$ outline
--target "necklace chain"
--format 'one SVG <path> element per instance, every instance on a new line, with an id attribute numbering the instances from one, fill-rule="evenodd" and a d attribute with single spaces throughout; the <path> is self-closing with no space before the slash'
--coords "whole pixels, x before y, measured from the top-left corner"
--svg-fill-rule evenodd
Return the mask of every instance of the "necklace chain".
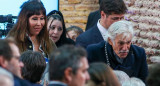
<path id="1" fill-rule="evenodd" d="M 108 57 L 106 44 L 105 42 L 105 56 L 106 54 L 107 65 L 111 66 L 110 65 L 109 58 Z"/>

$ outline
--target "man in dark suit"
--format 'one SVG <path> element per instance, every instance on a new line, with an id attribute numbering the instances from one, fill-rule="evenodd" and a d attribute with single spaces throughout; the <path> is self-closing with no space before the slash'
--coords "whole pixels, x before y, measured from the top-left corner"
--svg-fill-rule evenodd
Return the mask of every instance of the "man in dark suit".
<path id="1" fill-rule="evenodd" d="M 85 48 L 90 44 L 94 44 L 99 42 L 102 41 L 107 38 L 107 34 L 104 33 L 107 33 L 107 30 L 110 25 L 114 22 L 118 21 L 124 18 L 124 14 L 125 14 L 127 9 L 124 2 L 122 1 L 124 0 L 102 0 L 100 4 L 100 13 L 101 17 L 93 27 L 92 27 L 88 30 L 77 37 L 76 41 L 76 45 L 79 45 Z"/>
<path id="2" fill-rule="evenodd" d="M 88 17 L 88 21 L 87 22 L 85 31 L 86 31 L 90 28 L 95 25 L 100 18 L 100 10 L 96 10 L 96 11 L 90 13 Z M 102 0 L 99 0 L 99 6 L 100 4 Z"/>
<path id="3" fill-rule="evenodd" d="M 80 47 L 75 47 L 71 45 L 66 45 L 59 48 L 52 53 L 50 57 L 49 64 L 49 75 L 50 81 L 48 86 L 85 86 L 85 82 L 90 78 L 87 70 L 89 67 L 88 62 L 86 57 L 86 53 L 85 49 L 84 49 Z"/>
<path id="4" fill-rule="evenodd" d="M 25 80 L 21 79 L 21 69 L 23 66 L 23 64 L 20 60 L 19 62 L 20 54 L 19 50 L 14 40 L 9 38 L 5 38 L 7 39 L 0 39 L 0 67 L 1 67 L 7 70 L 13 74 L 14 80 L 14 86 L 39 86 L 41 85 L 33 84 Z"/>
<path id="5" fill-rule="evenodd" d="M 132 45 L 131 42 L 132 39 L 134 34 L 133 33 L 133 28 L 130 22 L 126 21 L 122 20 L 124 21 L 119 21 L 114 23 L 109 27 L 108 32 L 108 42 L 104 41 L 101 42 L 97 44 L 93 44 L 88 46 L 87 49 L 88 55 L 88 59 L 89 63 L 96 62 L 103 62 L 109 65 L 115 70 L 121 70 L 125 72 L 131 77 L 135 77 L 139 78 L 145 82 L 145 80 L 148 74 L 148 69 L 147 65 L 146 58 L 145 50 L 142 48 L 135 45 Z"/>

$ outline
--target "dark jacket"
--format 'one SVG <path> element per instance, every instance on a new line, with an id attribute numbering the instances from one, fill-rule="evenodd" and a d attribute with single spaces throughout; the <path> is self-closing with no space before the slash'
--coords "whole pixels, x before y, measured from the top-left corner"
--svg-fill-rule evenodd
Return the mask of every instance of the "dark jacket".
<path id="1" fill-rule="evenodd" d="M 67 45 L 65 44 L 70 45 L 75 45 L 75 43 L 72 39 L 68 38 L 66 38 L 64 39 L 59 41 L 55 43 L 57 47 L 59 47 L 63 45 Z"/>
<path id="2" fill-rule="evenodd" d="M 42 85 L 30 83 L 29 81 L 21 79 L 18 77 L 14 75 L 14 86 L 42 86 Z"/>
<path id="3" fill-rule="evenodd" d="M 87 31 L 87 30 L 92 28 L 90 27 L 92 27 L 97 24 L 98 20 L 99 20 L 101 15 L 100 16 L 100 11 L 98 9 L 97 11 L 91 12 L 88 17 L 88 21 L 87 22 L 85 31 Z"/>
<path id="4" fill-rule="evenodd" d="M 83 33 L 78 36 L 76 40 L 76 46 L 80 46 L 79 45 L 85 48 L 89 45 L 92 44 L 98 43 L 104 40 L 97 26 L 97 24 L 95 25 L 90 29 Z"/>
<path id="5" fill-rule="evenodd" d="M 88 55 L 88 59 L 89 63 L 96 62 L 102 62 L 107 63 L 105 52 L 105 43 L 107 47 L 107 51 L 110 64 L 111 68 L 113 68 L 115 70 L 121 70 L 125 72 L 131 77 L 135 77 L 139 78 L 145 82 L 145 80 L 148 74 L 148 69 L 147 65 L 146 58 L 145 50 L 142 48 L 135 45 L 131 45 L 129 53 L 125 59 L 124 59 L 122 64 L 119 63 L 116 59 L 113 53 L 113 51 L 112 46 L 108 43 L 107 43 L 104 41 L 101 42 L 97 44 L 89 45 L 87 48 Z"/>

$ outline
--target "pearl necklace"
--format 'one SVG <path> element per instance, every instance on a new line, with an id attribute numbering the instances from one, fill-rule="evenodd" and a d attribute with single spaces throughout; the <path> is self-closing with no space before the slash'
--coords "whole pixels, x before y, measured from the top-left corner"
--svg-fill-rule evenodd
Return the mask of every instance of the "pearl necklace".
<path id="1" fill-rule="evenodd" d="M 107 65 L 111 66 L 110 65 L 109 58 L 108 57 L 106 44 L 108 43 L 105 43 L 105 52 L 107 63 Z"/>

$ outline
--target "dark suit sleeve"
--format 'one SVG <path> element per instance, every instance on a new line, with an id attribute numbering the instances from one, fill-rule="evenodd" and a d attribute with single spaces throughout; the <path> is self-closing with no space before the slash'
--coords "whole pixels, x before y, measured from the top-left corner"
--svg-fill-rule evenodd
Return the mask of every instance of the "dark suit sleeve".
<path id="1" fill-rule="evenodd" d="M 146 54 L 144 49 L 142 47 L 142 53 L 140 53 L 141 55 L 141 59 L 142 57 L 141 62 L 141 66 L 140 64 L 141 68 L 140 66 L 139 76 L 138 77 L 145 82 L 146 80 L 147 75 L 148 77 L 148 68 L 146 58 Z"/>

